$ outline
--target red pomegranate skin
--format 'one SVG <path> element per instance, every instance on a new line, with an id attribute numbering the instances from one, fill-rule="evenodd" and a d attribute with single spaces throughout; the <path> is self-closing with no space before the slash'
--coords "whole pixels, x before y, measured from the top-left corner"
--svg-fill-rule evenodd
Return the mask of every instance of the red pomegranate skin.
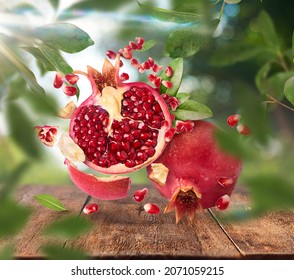
<path id="1" fill-rule="evenodd" d="M 193 200 L 182 201 L 181 208 L 181 213 L 177 213 L 180 219 L 185 212 L 189 213 L 189 209 L 193 209 L 194 213 L 189 216 L 194 216 L 195 210 L 200 209 L 204 209 L 216 206 L 216 201 L 221 197 L 226 194 L 230 196 L 234 189 L 242 168 L 242 162 L 237 158 L 222 151 L 218 145 L 214 135 L 216 128 L 215 124 L 205 121 L 195 121 L 193 130 L 189 132 L 185 132 L 175 135 L 164 151 L 154 163 L 161 163 L 169 169 L 168 175 L 165 184 L 163 185 L 151 180 L 153 185 L 159 192 L 163 196 L 171 200 L 165 212 L 168 212 L 174 208 L 177 212 L 178 194 L 179 190 L 186 191 L 191 189 L 196 195 Z M 231 178 L 231 184 L 223 186 L 219 182 L 219 178 Z M 152 171 L 151 165 L 147 167 L 149 178 Z M 195 203 L 192 206 L 188 203 Z"/>

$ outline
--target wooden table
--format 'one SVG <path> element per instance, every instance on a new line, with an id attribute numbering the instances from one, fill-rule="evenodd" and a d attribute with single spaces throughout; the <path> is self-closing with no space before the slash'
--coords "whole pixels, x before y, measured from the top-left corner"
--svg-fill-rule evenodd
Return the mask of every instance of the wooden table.
<path id="1" fill-rule="evenodd" d="M 64 243 L 65 247 L 81 248 L 95 259 L 142 259 L 146 258 L 193 259 L 294 259 L 294 211 L 289 211 L 269 213 L 262 217 L 244 222 L 222 223 L 220 218 L 221 212 L 215 209 L 198 212 L 195 221 L 190 224 L 185 218 L 176 226 L 175 222 L 174 213 L 154 215 L 149 215 L 144 212 L 138 213 L 138 204 L 133 201 L 132 197 L 133 189 L 129 198 L 118 201 L 98 201 L 92 198 L 91 202 L 97 202 L 100 207 L 100 211 L 88 217 L 94 222 L 94 229 L 75 240 L 69 240 Z M 43 186 L 24 186 L 18 190 L 18 199 L 20 204 L 32 206 L 35 210 L 29 222 L 21 232 L 10 240 L 0 240 L 0 249 L 9 243 L 14 244 L 16 249 L 16 258 L 25 259 L 38 259 L 43 257 L 40 247 L 48 242 L 48 238 L 42 234 L 42 229 L 52 221 L 67 214 L 60 212 L 55 212 L 40 205 L 32 196 L 45 193 L 54 195 L 69 209 L 69 213 L 79 215 L 87 196 L 76 188 L 72 186 L 49 187 Z M 238 207 L 248 207 L 249 203 L 248 196 L 240 192 L 235 192 L 231 199 L 231 208 Z M 145 202 L 156 203 L 163 209 L 166 204 L 166 200 L 160 197 L 151 187 Z"/>

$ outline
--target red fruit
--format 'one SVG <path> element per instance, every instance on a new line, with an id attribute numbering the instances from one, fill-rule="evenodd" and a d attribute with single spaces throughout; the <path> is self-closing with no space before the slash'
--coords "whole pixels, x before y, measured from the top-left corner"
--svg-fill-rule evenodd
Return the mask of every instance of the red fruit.
<path id="1" fill-rule="evenodd" d="M 136 202 L 142 202 L 144 199 L 148 191 L 148 189 L 146 188 L 141 189 L 143 190 L 139 190 L 135 191 L 133 197 Z"/>
<path id="2" fill-rule="evenodd" d="M 165 73 L 167 77 L 171 77 L 173 75 L 173 71 L 171 67 L 172 66 L 168 66 L 165 71 Z"/>
<path id="3" fill-rule="evenodd" d="M 226 210 L 228 208 L 230 199 L 229 195 L 226 194 L 222 196 L 223 197 L 218 198 L 215 204 L 216 207 L 220 210 Z"/>
<path id="4" fill-rule="evenodd" d="M 81 73 L 87 76 L 92 86 L 92 93 L 76 110 L 71 118 L 69 134 L 76 144 L 84 151 L 86 158 L 84 163 L 93 169 L 99 172 L 111 174 L 118 174 L 130 172 L 141 168 L 148 165 L 160 156 L 167 143 L 165 136 L 172 126 L 172 117 L 165 102 L 158 92 L 153 88 L 145 83 L 140 82 L 124 83 L 119 79 L 119 63 L 120 59 L 118 55 L 115 67 L 107 60 L 105 60 L 101 73 L 89 66 L 87 74 L 76 71 L 76 73 Z M 153 146 L 148 145 L 149 140 L 154 141 L 157 145 Z M 127 47 L 120 51 L 127 52 Z M 138 44 L 143 41 L 138 39 Z"/>
<path id="5" fill-rule="evenodd" d="M 164 86 L 169 89 L 172 88 L 173 85 L 171 81 L 167 81 L 165 80 L 163 81 L 162 82 L 163 86 Z"/>
<path id="6" fill-rule="evenodd" d="M 35 126 L 34 128 L 37 135 L 40 141 L 47 146 L 52 147 L 55 143 L 58 130 L 58 127 L 45 125 L 46 126 Z"/>
<path id="7" fill-rule="evenodd" d="M 241 116 L 237 114 L 233 115 L 231 115 L 227 118 L 227 122 L 229 126 L 235 127 L 239 122 L 241 118 Z"/>
<path id="8" fill-rule="evenodd" d="M 60 73 L 56 73 L 54 81 L 54 84 L 53 84 L 55 88 L 60 88 L 63 84 L 63 78 L 61 74 Z"/>
<path id="9" fill-rule="evenodd" d="M 146 213 L 156 215 L 160 213 L 160 209 L 156 204 L 150 203 L 148 203 L 143 206 L 143 207 L 146 212 Z"/>
<path id="10" fill-rule="evenodd" d="M 248 126 L 244 125 L 245 124 L 241 124 L 237 126 L 237 132 L 238 130 L 239 134 L 246 135 L 250 135 L 251 133 L 251 131 Z"/>
<path id="11" fill-rule="evenodd" d="M 63 88 L 64 95 L 65 94 L 68 96 L 75 96 L 77 93 L 77 88 L 70 86 L 66 86 L 66 84 Z"/>
<path id="12" fill-rule="evenodd" d="M 212 207 L 216 205 L 220 209 L 225 209 L 228 205 L 228 199 L 234 188 L 242 168 L 242 164 L 240 160 L 224 152 L 219 148 L 214 136 L 216 128 L 213 124 L 205 121 L 195 121 L 193 130 L 189 132 L 185 132 L 175 135 L 162 154 L 154 163 L 147 167 L 148 174 L 154 186 L 169 202 L 164 212 L 167 213 L 175 208 L 177 223 L 186 212 L 189 219 L 192 220 L 197 209 L 204 209 Z"/>
<path id="13" fill-rule="evenodd" d="M 66 82 L 67 81 L 71 84 L 73 85 L 76 84 L 79 79 L 79 76 L 74 74 L 69 74 L 65 75 Z"/>
<path id="14" fill-rule="evenodd" d="M 98 211 L 99 207 L 97 204 L 89 204 L 85 206 L 83 210 L 84 213 L 90 215 L 88 214 L 92 214 Z"/>

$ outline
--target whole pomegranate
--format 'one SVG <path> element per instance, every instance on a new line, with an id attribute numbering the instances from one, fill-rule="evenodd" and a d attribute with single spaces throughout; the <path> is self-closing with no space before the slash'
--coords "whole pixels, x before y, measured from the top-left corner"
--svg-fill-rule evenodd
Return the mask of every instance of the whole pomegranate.
<path id="1" fill-rule="evenodd" d="M 240 160 L 224 152 L 219 148 L 214 136 L 216 128 L 213 124 L 206 121 L 195 121 L 193 129 L 190 131 L 175 135 L 162 154 L 154 163 L 147 167 L 148 175 L 152 182 L 155 188 L 159 191 L 161 195 L 169 199 L 169 203 L 165 209 L 165 213 L 175 210 L 177 223 L 186 212 L 189 219 L 192 220 L 197 209 L 204 209 L 216 206 L 221 210 L 227 209 L 229 202 L 229 197 L 233 190 L 242 169 L 242 164 Z"/>

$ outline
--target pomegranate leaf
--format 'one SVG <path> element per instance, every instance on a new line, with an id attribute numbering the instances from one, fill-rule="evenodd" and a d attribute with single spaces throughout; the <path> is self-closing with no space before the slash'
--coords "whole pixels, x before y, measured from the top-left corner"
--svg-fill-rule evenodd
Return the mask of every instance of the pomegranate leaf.
<path id="1" fill-rule="evenodd" d="M 71 68 L 60 54 L 58 50 L 55 49 L 42 44 L 38 44 L 39 49 L 52 65 L 55 67 L 56 71 L 65 75 L 73 72 L 73 69 Z"/>
<path id="2" fill-rule="evenodd" d="M 284 86 L 284 92 L 286 97 L 292 104 L 293 106 L 294 104 L 294 76 L 293 76 L 287 80 Z"/>
<path id="3" fill-rule="evenodd" d="M 170 77 L 168 78 L 165 73 L 164 70 L 161 76 L 162 80 L 167 80 L 172 82 L 172 86 L 171 88 L 167 88 L 162 85 L 161 88 L 161 93 L 165 93 L 171 95 L 171 96 L 175 96 L 177 93 L 180 87 L 182 81 L 183 69 L 183 58 L 179 57 L 170 62 L 169 65 L 172 69 L 173 71 L 173 75 Z"/>
<path id="4" fill-rule="evenodd" d="M 144 5 L 139 2 L 138 1 L 139 6 L 145 11 L 149 14 L 158 19 L 162 21 L 179 23 L 179 24 L 195 22 L 199 22 L 202 18 L 202 16 L 198 14 L 187 12 L 176 11 L 153 7 L 146 5 Z"/>
<path id="5" fill-rule="evenodd" d="M 292 53 L 293 63 L 294 61 L 294 33 L 293 31 L 292 40 Z"/>
<path id="6" fill-rule="evenodd" d="M 191 56 L 195 54 L 208 42 L 211 37 L 211 33 L 206 28 L 202 28 L 199 26 L 191 26 L 179 29 L 172 32 L 169 37 L 164 50 L 165 54 L 171 57 L 186 57 Z"/>
<path id="7" fill-rule="evenodd" d="M 12 102 L 8 102 L 7 104 L 6 117 L 7 115 L 8 126 L 10 131 L 10 135 L 16 144 L 27 154 L 29 158 L 38 159 L 42 156 L 40 152 L 38 143 L 33 130 L 33 126 L 31 121 L 28 117 L 28 114 L 24 111 L 22 107 L 16 103 Z"/>
<path id="8" fill-rule="evenodd" d="M 187 101 L 180 105 L 174 113 L 174 114 L 178 120 L 199 120 L 208 118 L 212 116 L 213 115 L 211 110 L 205 105 L 197 102 L 193 100 L 187 100 Z"/>
<path id="9" fill-rule="evenodd" d="M 85 260 L 89 258 L 83 251 L 72 248 L 68 248 L 63 246 L 64 245 L 46 245 L 42 247 L 42 251 L 46 256 L 47 259 L 54 260 Z"/>
<path id="10" fill-rule="evenodd" d="M 7 43 L 3 40 L 1 35 L 0 40 L 0 55 L 2 52 L 2 55 L 12 63 L 17 69 L 20 74 L 26 81 L 30 87 L 33 91 L 39 94 L 45 94 L 45 92 L 43 88 L 39 85 L 34 74 L 25 64 L 22 60 L 22 58 L 15 52 L 11 46 L 7 45 Z"/>
<path id="11" fill-rule="evenodd" d="M 50 24 L 39 27 L 33 30 L 33 35 L 42 40 L 47 46 L 61 50 L 68 53 L 74 53 L 79 52 L 90 46 L 94 44 L 93 40 L 92 40 L 88 34 L 76 26 L 72 24 L 68 23 L 53 23 L 55 24 Z"/>
<path id="12" fill-rule="evenodd" d="M 180 105 L 186 102 L 191 96 L 191 94 L 187 93 L 178 93 L 177 92 L 176 97 L 178 100 L 179 101 L 179 105 Z"/>
<path id="13" fill-rule="evenodd" d="M 237 4 L 241 2 L 243 0 L 223 0 L 228 4 Z"/>
<path id="14" fill-rule="evenodd" d="M 86 219 L 81 217 L 73 216 L 68 216 L 53 222 L 48 226 L 44 229 L 45 234 L 50 235 L 64 239 L 69 239 L 77 237 L 91 229 L 91 225 L 89 221 Z"/>
<path id="15" fill-rule="evenodd" d="M 18 205 L 16 201 L 5 200 L 1 200 L 0 207 L 0 238 L 7 237 L 11 237 L 11 235 L 17 234 L 27 222 L 29 217 L 31 213 L 31 210 L 23 206 L 19 205 Z"/>
<path id="16" fill-rule="evenodd" d="M 54 66 L 46 57 L 38 48 L 34 47 L 23 47 L 24 51 L 25 50 L 34 56 L 43 66 L 47 71 L 54 71 L 57 69 Z"/>
<path id="17" fill-rule="evenodd" d="M 65 211 L 67 210 L 59 200 L 53 196 L 49 194 L 40 194 L 33 197 L 40 203 L 40 204 L 50 209 L 57 211 Z"/>
<path id="18" fill-rule="evenodd" d="M 271 63 L 267 62 L 259 69 L 255 77 L 255 83 L 257 87 L 261 93 L 264 93 L 264 91 L 266 79 L 270 70 L 271 70 Z"/>

